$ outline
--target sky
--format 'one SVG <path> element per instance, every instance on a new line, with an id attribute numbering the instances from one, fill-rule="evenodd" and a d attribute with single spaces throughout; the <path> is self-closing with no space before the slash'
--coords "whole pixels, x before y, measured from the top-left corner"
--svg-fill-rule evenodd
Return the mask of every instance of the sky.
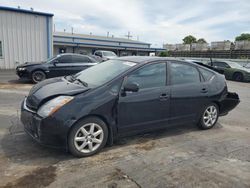
<path id="1" fill-rule="evenodd" d="M 138 40 L 151 43 L 151 47 L 156 47 L 161 48 L 163 43 L 182 43 L 182 39 L 188 35 L 192 35 L 198 38 L 205 38 L 206 42 L 229 40 L 234 41 L 235 36 L 242 34 L 240 33 L 250 32 L 250 0 L 159 0 L 0 0 L 0 6 L 16 7 L 19 6 L 24 9 L 30 9 L 31 7 L 36 11 L 42 11 L 54 14 L 55 31 L 62 31 L 71 32 L 72 26 L 75 33 L 89 34 L 107 36 L 107 32 L 116 37 L 120 37 L 125 38 L 129 30 L 133 40 Z"/>

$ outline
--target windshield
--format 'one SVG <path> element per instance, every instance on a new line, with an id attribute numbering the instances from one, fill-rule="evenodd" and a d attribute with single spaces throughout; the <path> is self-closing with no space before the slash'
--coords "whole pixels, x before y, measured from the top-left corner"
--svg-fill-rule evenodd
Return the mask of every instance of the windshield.
<path id="1" fill-rule="evenodd" d="M 51 62 L 55 59 L 59 57 L 61 55 L 58 55 L 54 56 L 50 58 L 47 59 L 46 63 L 50 63 Z"/>
<path id="2" fill-rule="evenodd" d="M 243 67 L 239 64 L 238 63 L 229 61 L 230 62 L 226 62 L 228 63 L 230 67 L 235 68 L 242 69 Z"/>
<path id="3" fill-rule="evenodd" d="M 103 54 L 105 56 L 115 56 L 117 55 L 113 52 L 104 51 Z"/>
<path id="4" fill-rule="evenodd" d="M 91 67 L 82 71 L 78 73 L 74 76 L 77 80 L 78 79 L 87 84 L 91 87 L 99 86 L 108 82 L 120 74 L 124 72 L 130 68 L 136 65 L 136 63 L 126 61 L 116 60 L 109 60 Z"/>

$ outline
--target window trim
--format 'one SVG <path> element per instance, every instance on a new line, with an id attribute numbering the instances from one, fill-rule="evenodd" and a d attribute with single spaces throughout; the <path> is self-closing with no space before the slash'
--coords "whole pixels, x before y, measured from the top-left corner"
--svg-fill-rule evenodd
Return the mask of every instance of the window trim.
<path id="1" fill-rule="evenodd" d="M 169 76 L 170 74 L 169 82 L 170 80 L 169 84 L 172 86 L 176 86 L 189 85 L 200 83 L 204 82 L 203 79 L 204 79 L 201 74 L 197 66 L 184 62 L 178 61 L 170 61 L 169 64 L 169 69 L 170 73 Z M 172 63 L 183 64 L 189 66 L 191 66 L 195 68 L 199 74 L 199 78 L 200 82 L 189 83 L 175 84 L 172 83 L 172 74 L 171 65 Z"/>
<path id="2" fill-rule="evenodd" d="M 145 67 L 145 66 L 149 66 L 154 64 L 165 63 L 166 73 L 166 75 L 165 86 L 160 86 L 163 87 L 169 86 L 168 85 L 168 62 L 166 61 L 152 61 L 152 62 L 144 64 L 140 66 L 133 70 L 123 77 L 123 83 L 122 81 L 121 91 L 122 91 L 129 75 L 133 74 L 134 72 L 139 70 Z M 141 89 L 140 88 L 138 92 L 144 91 L 151 90 L 155 88 L 161 88 L 159 87 L 154 87 L 150 88 L 147 88 Z"/>

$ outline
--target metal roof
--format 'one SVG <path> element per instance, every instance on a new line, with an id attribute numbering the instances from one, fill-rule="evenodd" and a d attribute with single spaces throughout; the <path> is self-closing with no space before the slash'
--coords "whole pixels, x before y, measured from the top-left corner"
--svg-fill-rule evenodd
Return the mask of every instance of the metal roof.
<path id="1" fill-rule="evenodd" d="M 150 56 L 125 56 L 121 57 L 115 58 L 118 59 L 126 61 L 129 61 L 137 63 L 142 63 L 155 61 L 164 60 L 162 61 L 167 60 L 177 60 L 176 58 L 170 57 L 166 57 Z"/>
<path id="2" fill-rule="evenodd" d="M 18 8 L 8 7 L 0 6 L 0 10 L 10 11 L 22 13 L 31 14 L 45 16 L 51 17 L 55 15 L 51 13 L 47 13 L 35 11 L 23 9 Z"/>
<path id="3" fill-rule="evenodd" d="M 141 41 L 132 40 L 124 38 L 112 37 L 101 36 L 95 35 L 79 34 L 75 34 L 63 32 L 54 32 L 53 35 L 54 37 L 63 38 L 67 38 L 84 39 L 91 40 L 112 42 L 120 42 L 124 43 L 139 44 L 150 45 L 150 43 L 141 42 Z"/>

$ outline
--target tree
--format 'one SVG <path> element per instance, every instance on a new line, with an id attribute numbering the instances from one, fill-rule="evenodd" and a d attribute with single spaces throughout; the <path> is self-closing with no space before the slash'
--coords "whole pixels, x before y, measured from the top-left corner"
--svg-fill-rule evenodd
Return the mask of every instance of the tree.
<path id="1" fill-rule="evenodd" d="M 167 51 L 164 51 L 160 52 L 158 56 L 162 57 L 166 57 L 170 55 L 169 54 Z"/>
<path id="2" fill-rule="evenodd" d="M 242 34 L 236 37 L 235 40 L 236 41 L 249 40 L 250 42 L 250 33 L 242 33 Z"/>
<path id="3" fill-rule="evenodd" d="M 205 39 L 203 38 L 201 38 L 197 40 L 197 43 L 207 43 Z"/>
<path id="4" fill-rule="evenodd" d="M 195 37 L 191 35 L 186 36 L 183 40 L 183 43 L 186 44 L 196 43 L 197 42 Z"/>

